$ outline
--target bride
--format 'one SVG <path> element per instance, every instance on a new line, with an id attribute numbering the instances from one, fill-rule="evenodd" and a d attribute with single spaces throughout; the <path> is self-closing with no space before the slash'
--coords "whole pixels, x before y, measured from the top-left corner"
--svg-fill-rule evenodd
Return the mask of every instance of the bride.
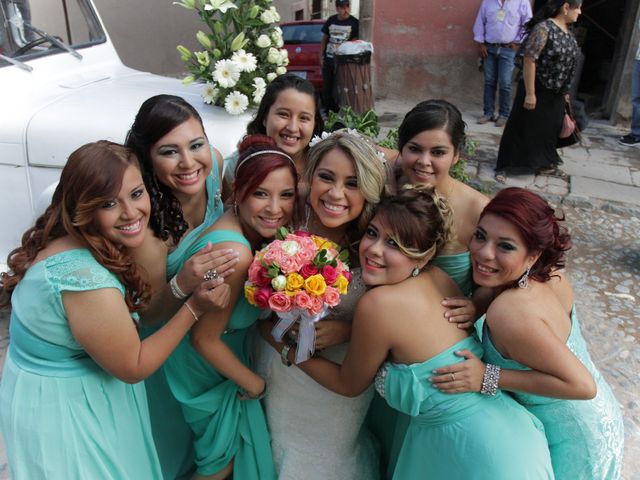
<path id="1" fill-rule="evenodd" d="M 371 435 L 362 427 L 373 393 L 371 388 L 355 398 L 348 398 L 334 393 L 320 385 L 274 350 L 268 343 L 260 338 L 258 345 L 257 369 L 265 376 L 268 385 L 265 403 L 268 424 L 271 433 L 274 462 L 280 479 L 347 479 L 379 479 L 378 457 Z M 377 156 L 374 148 L 358 135 L 339 130 L 320 141 L 310 149 L 305 175 L 305 179 L 309 189 L 305 204 L 301 228 L 317 235 L 323 236 L 345 247 L 358 240 L 372 216 L 374 207 L 379 201 L 385 185 L 386 175 L 385 165 Z M 365 290 L 358 267 L 351 262 L 353 278 L 348 293 L 329 315 L 316 324 L 316 353 L 334 362 L 341 363 L 346 353 L 351 330 L 351 322 L 356 303 Z"/>

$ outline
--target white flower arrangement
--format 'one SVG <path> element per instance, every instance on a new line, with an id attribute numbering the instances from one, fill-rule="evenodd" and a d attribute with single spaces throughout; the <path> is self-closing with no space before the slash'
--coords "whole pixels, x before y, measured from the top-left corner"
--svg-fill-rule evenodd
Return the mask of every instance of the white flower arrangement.
<path id="1" fill-rule="evenodd" d="M 289 63 L 287 51 L 283 47 L 282 30 L 274 24 L 280 21 L 280 16 L 270 0 L 180 0 L 173 3 L 184 8 L 195 11 L 208 28 L 208 32 L 198 31 L 195 36 L 203 50 L 193 52 L 181 45 L 177 47 L 181 60 L 186 64 L 189 74 L 182 81 L 186 84 L 196 81 L 203 82 L 202 98 L 205 103 L 223 106 L 231 115 L 239 115 L 251 106 L 257 106 L 264 95 L 267 83 L 286 72 L 286 67 Z"/>

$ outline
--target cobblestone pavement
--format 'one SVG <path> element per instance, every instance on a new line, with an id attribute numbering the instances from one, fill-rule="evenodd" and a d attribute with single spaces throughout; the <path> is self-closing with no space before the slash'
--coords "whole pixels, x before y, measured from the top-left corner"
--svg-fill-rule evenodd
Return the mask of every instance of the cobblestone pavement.
<path id="1" fill-rule="evenodd" d="M 640 242 L 637 237 L 640 227 L 639 217 L 585 208 L 565 207 L 566 221 L 573 238 L 574 248 L 570 251 L 567 270 L 574 283 L 577 307 L 583 330 L 595 363 L 612 387 L 623 410 L 625 426 L 625 444 L 624 480 L 640 480 Z M 8 345 L 7 324 L 7 315 L 3 314 L 0 320 L 0 366 Z M 0 480 L 9 478 L 4 450 L 0 444 Z"/>

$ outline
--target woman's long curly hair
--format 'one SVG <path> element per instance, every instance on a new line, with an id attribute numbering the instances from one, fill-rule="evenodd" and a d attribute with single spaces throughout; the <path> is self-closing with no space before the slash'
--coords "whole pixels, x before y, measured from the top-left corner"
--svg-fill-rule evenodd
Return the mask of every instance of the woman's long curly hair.
<path id="1" fill-rule="evenodd" d="M 173 243 L 177 245 L 189 226 L 184 218 L 181 204 L 173 194 L 170 188 L 158 181 L 154 171 L 150 152 L 154 144 L 176 127 L 192 118 L 196 119 L 201 124 L 204 133 L 204 126 L 201 118 L 196 109 L 181 97 L 163 94 L 151 97 L 142 104 L 126 137 L 125 144 L 137 157 L 140 163 L 145 184 L 151 200 L 152 212 L 150 220 L 150 226 L 155 235 L 166 242 L 170 237 Z"/>
<path id="2" fill-rule="evenodd" d="M 509 222 L 520 232 L 528 252 L 540 252 L 540 258 L 533 264 L 529 273 L 529 277 L 540 282 L 549 281 L 554 271 L 565 267 L 565 252 L 571 248 L 572 244 L 570 236 L 566 228 L 559 223 L 565 218 L 556 216 L 554 209 L 540 196 L 526 189 L 517 187 L 511 187 L 502 190 L 488 203 L 482 212 L 480 218 L 482 218 L 487 214 L 493 214 Z M 516 287 L 517 281 L 511 286 Z"/>
<path id="3" fill-rule="evenodd" d="M 7 262 L 10 272 L 3 273 L 0 282 L 0 306 L 4 307 L 10 304 L 12 293 L 38 254 L 52 241 L 68 235 L 85 245 L 100 264 L 118 277 L 125 287 L 125 300 L 131 312 L 142 310 L 150 296 L 149 285 L 141 278 L 137 265 L 122 246 L 115 244 L 100 234 L 96 219 L 96 211 L 119 194 L 125 171 L 132 165 L 139 169 L 138 161 L 131 152 L 121 145 L 106 140 L 84 145 L 71 154 L 63 170 L 49 207 L 23 235 L 21 245 L 10 253 Z"/>

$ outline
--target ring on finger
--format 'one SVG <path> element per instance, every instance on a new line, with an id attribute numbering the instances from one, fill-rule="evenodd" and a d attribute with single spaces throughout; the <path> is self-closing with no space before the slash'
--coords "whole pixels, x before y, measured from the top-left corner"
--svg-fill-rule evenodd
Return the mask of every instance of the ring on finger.
<path id="1" fill-rule="evenodd" d="M 455 374 L 452 372 L 450 374 L 452 383 L 454 380 L 455 382 Z"/>
<path id="2" fill-rule="evenodd" d="M 216 269 L 210 269 L 206 271 L 203 277 L 205 281 L 208 281 L 217 279 L 219 276 L 219 275 Z"/>

